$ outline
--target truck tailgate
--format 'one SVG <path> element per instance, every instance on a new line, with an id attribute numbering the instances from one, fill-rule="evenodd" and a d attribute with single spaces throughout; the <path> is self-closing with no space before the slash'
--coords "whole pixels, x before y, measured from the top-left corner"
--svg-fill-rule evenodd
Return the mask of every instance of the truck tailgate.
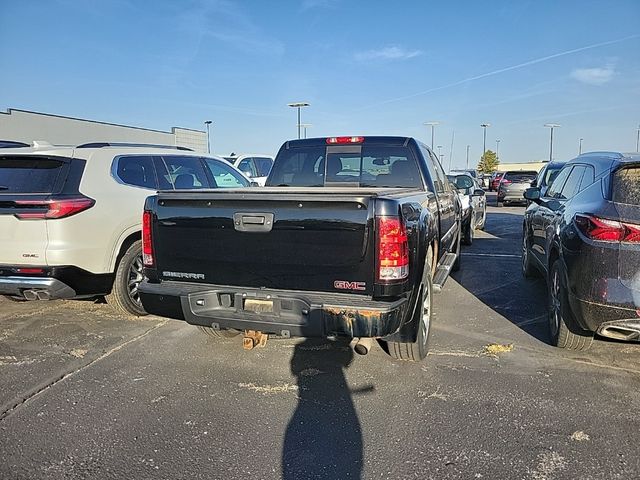
<path id="1" fill-rule="evenodd" d="M 159 279 L 235 286 L 371 294 L 373 290 L 375 251 L 372 231 L 375 194 L 368 195 L 359 188 L 356 193 L 321 191 L 309 194 L 309 189 L 259 189 L 219 192 L 162 193 L 158 195 L 153 230 L 154 253 Z"/>

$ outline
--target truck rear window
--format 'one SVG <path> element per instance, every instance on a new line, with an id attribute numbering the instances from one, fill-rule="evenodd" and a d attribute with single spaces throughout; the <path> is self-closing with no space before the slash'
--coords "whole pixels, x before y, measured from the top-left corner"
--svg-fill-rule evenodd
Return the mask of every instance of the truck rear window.
<path id="1" fill-rule="evenodd" d="M 52 193 L 65 162 L 49 158 L 28 157 L 8 157 L 0 158 L 0 193 Z"/>
<path id="2" fill-rule="evenodd" d="M 612 199 L 614 202 L 634 205 L 640 205 L 640 166 L 635 166 L 618 170 L 615 174 L 613 180 L 613 190 Z"/>
<path id="3" fill-rule="evenodd" d="M 300 147 L 282 151 L 275 162 L 270 176 L 267 182 L 268 186 L 291 186 L 300 187 L 313 186 L 336 185 L 382 188 L 422 188 L 423 184 L 417 163 L 410 149 L 406 147 L 352 145 L 354 146 Z"/>

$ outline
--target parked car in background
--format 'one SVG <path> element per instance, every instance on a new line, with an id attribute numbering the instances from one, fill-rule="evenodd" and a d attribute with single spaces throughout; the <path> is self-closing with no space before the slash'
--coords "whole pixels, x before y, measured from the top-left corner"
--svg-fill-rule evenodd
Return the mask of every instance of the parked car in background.
<path id="1" fill-rule="evenodd" d="M 552 344 L 569 349 L 584 349 L 590 346 L 594 333 L 620 340 L 640 340 L 640 155 L 609 152 L 597 152 L 582 155 L 569 162 L 562 168 L 543 197 L 539 187 L 529 188 L 524 195 L 532 202 L 524 215 L 522 268 L 525 277 L 540 271 L 547 280 L 549 295 L 549 325 Z"/>
<path id="2" fill-rule="evenodd" d="M 222 157 L 237 168 L 247 177 L 261 186 L 264 186 L 273 164 L 274 158 L 268 155 L 260 155 L 255 154 L 251 155 L 234 155 Z"/>
<path id="3" fill-rule="evenodd" d="M 475 229 L 484 229 L 486 222 L 486 200 L 485 191 L 479 186 L 477 180 L 463 173 L 462 175 L 447 175 L 448 180 L 456 189 L 460 198 L 462 209 L 462 242 L 467 245 L 472 245 L 474 234 Z"/>
<path id="4" fill-rule="evenodd" d="M 492 191 L 497 191 L 501 179 L 504 174 L 504 172 L 495 172 L 492 176 L 489 185 L 489 190 Z"/>
<path id="5" fill-rule="evenodd" d="M 142 279 L 142 255 L 141 236 L 142 209 L 146 197 L 158 190 L 245 187 L 251 184 L 239 171 L 220 158 L 202 155 L 181 147 L 126 144 L 91 143 L 73 147 L 45 146 L 0 150 L 0 293 L 13 299 L 36 300 L 85 298 L 106 295 L 107 302 L 123 313 L 144 315 L 137 287 Z"/>
<path id="6" fill-rule="evenodd" d="M 545 164 L 545 166 L 541 169 L 536 178 L 531 184 L 532 187 L 538 187 L 540 190 L 540 196 L 543 197 L 545 196 L 547 190 L 551 184 L 553 180 L 557 175 L 566 162 L 564 161 L 552 161 Z"/>
<path id="7" fill-rule="evenodd" d="M 460 261 L 460 205 L 457 193 L 452 189 L 434 152 L 413 138 L 348 136 L 287 141 L 280 149 L 265 188 L 222 192 L 163 192 L 147 199 L 144 216 L 145 279 L 140 288 L 143 303 L 148 312 L 198 325 L 207 335 L 219 337 L 243 335 L 245 348 L 264 344 L 268 335 L 314 337 L 339 336 L 354 337 L 364 354 L 374 338 L 380 341 L 393 358 L 415 362 L 426 357 L 432 320 L 433 293 L 439 290 Z"/>
<path id="8" fill-rule="evenodd" d="M 536 171 L 507 171 L 502 176 L 498 187 L 497 198 L 497 205 L 500 207 L 512 203 L 519 203 L 526 204 L 526 201 L 523 195 L 525 190 L 530 187 L 532 182 L 536 179 L 538 172 Z"/>

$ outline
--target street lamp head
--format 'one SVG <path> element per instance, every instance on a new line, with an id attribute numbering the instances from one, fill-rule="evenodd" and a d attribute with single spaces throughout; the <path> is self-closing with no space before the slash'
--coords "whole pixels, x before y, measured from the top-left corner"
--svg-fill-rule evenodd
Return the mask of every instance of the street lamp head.
<path id="1" fill-rule="evenodd" d="M 562 126 L 560 124 L 550 123 L 546 123 L 548 124 L 544 124 L 544 127 L 553 128 L 557 128 Z"/>
<path id="2" fill-rule="evenodd" d="M 491 124 L 489 123 L 484 123 L 480 125 L 481 127 L 486 128 L 491 126 Z"/>
<path id="3" fill-rule="evenodd" d="M 208 120 L 203 123 L 206 125 L 211 125 L 213 122 L 210 120 Z"/>
<path id="4" fill-rule="evenodd" d="M 438 121 L 432 121 L 428 122 L 424 122 L 423 125 L 428 126 L 436 126 L 440 124 L 440 122 Z"/>
<path id="5" fill-rule="evenodd" d="M 294 102 L 286 104 L 290 107 L 303 107 L 310 106 L 310 104 L 306 102 Z"/>

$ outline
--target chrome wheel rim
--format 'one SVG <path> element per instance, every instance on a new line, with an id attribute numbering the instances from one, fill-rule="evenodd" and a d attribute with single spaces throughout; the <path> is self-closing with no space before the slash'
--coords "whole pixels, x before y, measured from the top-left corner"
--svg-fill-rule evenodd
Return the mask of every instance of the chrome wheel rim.
<path id="1" fill-rule="evenodd" d="M 426 344 L 428 336 L 430 325 L 431 306 L 430 301 L 430 294 L 429 287 L 425 285 L 425 291 L 422 309 L 422 320 L 424 332 L 422 343 Z"/>
<path id="2" fill-rule="evenodd" d="M 139 306 L 142 306 L 138 288 L 140 283 L 143 279 L 143 262 L 142 255 L 138 255 L 131 264 L 129 268 L 128 281 L 128 295 L 132 302 Z"/>
<path id="3" fill-rule="evenodd" d="M 554 269 L 551 280 L 550 311 L 550 323 L 551 333 L 554 338 L 559 329 L 560 315 L 560 277 L 557 269 Z"/>

